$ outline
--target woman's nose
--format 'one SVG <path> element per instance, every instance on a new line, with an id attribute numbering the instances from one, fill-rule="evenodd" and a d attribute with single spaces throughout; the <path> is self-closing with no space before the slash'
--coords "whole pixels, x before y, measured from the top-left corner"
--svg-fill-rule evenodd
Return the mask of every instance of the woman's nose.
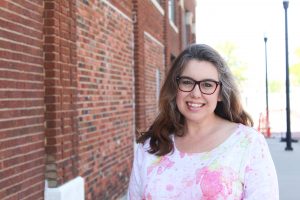
<path id="1" fill-rule="evenodd" d="M 200 89 L 200 85 L 198 84 L 196 84 L 194 88 L 191 92 L 191 95 L 194 97 L 201 97 L 202 95 L 202 93 Z"/>

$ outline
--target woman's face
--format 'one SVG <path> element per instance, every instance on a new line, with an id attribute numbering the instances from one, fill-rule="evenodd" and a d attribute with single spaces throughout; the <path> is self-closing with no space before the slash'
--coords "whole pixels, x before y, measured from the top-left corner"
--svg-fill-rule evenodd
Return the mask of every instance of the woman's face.
<path id="1" fill-rule="evenodd" d="M 187 122 L 194 122 L 198 123 L 202 121 L 211 119 L 215 115 L 214 112 L 217 102 L 221 100 L 219 93 L 220 93 L 220 85 L 215 84 L 213 81 L 219 82 L 218 72 L 216 68 L 212 63 L 205 61 L 200 61 L 193 59 L 188 62 L 185 67 L 180 77 L 185 77 L 180 79 L 181 88 L 187 90 L 193 86 L 193 81 L 204 81 L 196 84 L 193 90 L 189 92 L 182 91 L 178 88 L 176 99 L 176 103 L 178 108 L 180 112 L 185 118 Z M 205 93 L 210 93 L 214 91 L 215 92 L 211 94 L 202 94 Z M 199 88 L 199 84 L 200 85 L 202 92 L 201 92 Z M 209 80 L 206 83 L 205 80 Z"/>

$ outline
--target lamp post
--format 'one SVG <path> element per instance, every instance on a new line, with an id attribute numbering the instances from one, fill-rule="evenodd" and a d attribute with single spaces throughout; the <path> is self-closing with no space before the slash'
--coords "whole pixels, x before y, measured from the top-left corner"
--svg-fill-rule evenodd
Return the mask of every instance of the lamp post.
<path id="1" fill-rule="evenodd" d="M 270 137 L 270 133 L 269 120 L 269 112 L 268 95 L 268 70 L 267 53 L 267 41 L 268 39 L 266 35 L 264 35 L 265 51 L 265 66 L 266 74 L 265 72 L 266 88 L 266 133 L 267 137 Z"/>
<path id="2" fill-rule="evenodd" d="M 287 10 L 289 5 L 289 1 L 288 0 L 284 0 L 283 2 L 283 6 L 285 11 L 285 47 L 286 65 L 286 105 L 286 121 L 287 125 L 286 138 L 286 146 L 285 150 L 287 151 L 291 151 L 293 150 L 292 146 L 292 142 L 290 126 L 290 109 L 289 86 L 289 68 L 288 49 L 288 27 L 287 22 L 288 24 L 287 17 Z"/>

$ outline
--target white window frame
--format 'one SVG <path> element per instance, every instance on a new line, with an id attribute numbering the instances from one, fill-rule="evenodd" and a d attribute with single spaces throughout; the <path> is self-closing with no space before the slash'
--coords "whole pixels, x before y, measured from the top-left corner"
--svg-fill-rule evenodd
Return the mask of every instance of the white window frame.
<path id="1" fill-rule="evenodd" d="M 163 16 L 165 13 L 163 9 L 159 3 L 158 4 L 157 0 L 151 0 L 151 1 L 154 5 L 159 11 Z"/>

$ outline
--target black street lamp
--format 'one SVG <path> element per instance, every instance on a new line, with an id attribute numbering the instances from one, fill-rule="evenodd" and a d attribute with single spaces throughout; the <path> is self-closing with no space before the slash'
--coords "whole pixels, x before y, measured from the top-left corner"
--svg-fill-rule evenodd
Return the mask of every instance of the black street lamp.
<path id="1" fill-rule="evenodd" d="M 292 146 L 292 142 L 290 124 L 290 108 L 289 83 L 289 68 L 288 49 L 288 29 L 287 10 L 289 5 L 289 1 L 288 0 L 284 0 L 283 2 L 283 6 L 285 11 L 285 47 L 286 65 L 286 121 L 287 125 L 286 138 L 286 146 L 285 150 L 290 151 L 294 150 L 293 149 Z"/>
<path id="2" fill-rule="evenodd" d="M 268 95 L 268 70 L 267 53 L 267 41 L 268 39 L 266 35 L 264 35 L 265 51 L 265 65 L 266 71 L 265 75 L 266 85 L 266 133 L 267 137 L 270 137 L 270 133 L 269 118 L 269 112 Z"/>

